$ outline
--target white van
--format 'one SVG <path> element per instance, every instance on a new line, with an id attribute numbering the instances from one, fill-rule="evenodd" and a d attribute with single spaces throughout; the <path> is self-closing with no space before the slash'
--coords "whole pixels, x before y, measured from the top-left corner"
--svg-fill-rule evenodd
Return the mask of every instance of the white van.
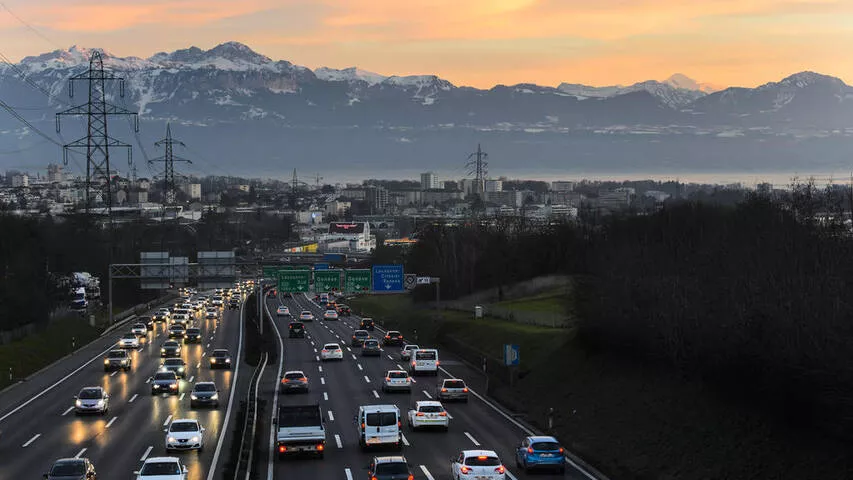
<path id="1" fill-rule="evenodd" d="M 401 418 L 400 411 L 396 405 L 361 405 L 356 418 L 359 441 L 359 445 L 364 449 L 371 447 L 392 446 L 396 449 L 402 449 Z"/>
<path id="2" fill-rule="evenodd" d="M 411 355 L 410 370 L 410 375 L 415 375 L 420 373 L 424 373 L 436 375 L 438 374 L 438 367 L 440 363 L 438 357 L 438 350 L 434 349 L 422 349 L 418 349 L 413 351 Z"/>

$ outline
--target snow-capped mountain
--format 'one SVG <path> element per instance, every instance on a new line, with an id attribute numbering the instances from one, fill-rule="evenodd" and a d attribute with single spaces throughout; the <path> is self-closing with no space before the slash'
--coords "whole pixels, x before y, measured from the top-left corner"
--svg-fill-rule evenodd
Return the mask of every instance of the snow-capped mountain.
<path id="1" fill-rule="evenodd" d="M 326 81 L 335 82 L 339 81 L 344 82 L 355 82 L 362 81 L 371 86 L 382 82 L 389 77 L 383 75 L 360 69 L 356 67 L 351 67 L 344 69 L 334 69 L 326 67 L 320 67 L 313 72 L 320 79 Z"/>
<path id="2" fill-rule="evenodd" d="M 685 75 L 677 72 L 662 82 L 663 83 L 669 85 L 677 89 L 682 89 L 702 92 L 706 94 L 710 94 L 723 89 L 723 88 L 707 83 L 700 83 Z"/>
<path id="3" fill-rule="evenodd" d="M 639 91 L 646 91 L 657 98 L 666 105 L 674 109 L 679 109 L 706 95 L 698 83 L 682 75 L 675 75 L 663 82 L 652 80 L 637 83 L 630 86 L 623 86 L 619 85 L 598 87 L 576 84 L 562 83 L 557 88 L 563 93 L 574 96 L 579 99 L 594 98 L 607 98 Z"/>

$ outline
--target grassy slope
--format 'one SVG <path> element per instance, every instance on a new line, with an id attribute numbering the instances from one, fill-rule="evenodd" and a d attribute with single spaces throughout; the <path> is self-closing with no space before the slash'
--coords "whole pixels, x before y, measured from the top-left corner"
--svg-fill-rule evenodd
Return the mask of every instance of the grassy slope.
<path id="1" fill-rule="evenodd" d="M 542 313 L 554 313 L 558 314 L 567 312 L 565 297 L 561 294 L 549 294 L 534 297 L 512 300 L 497 303 L 494 305 L 510 309 Z"/>
<path id="2" fill-rule="evenodd" d="M 462 312 L 434 312 L 415 309 L 406 296 L 377 296 L 354 299 L 349 302 L 355 309 L 372 315 L 390 328 L 396 328 L 411 336 L 411 328 L 417 328 L 421 342 L 428 336 L 431 342 L 444 331 L 451 331 L 468 347 L 499 358 L 501 345 L 511 343 L 520 344 L 522 361 L 530 371 L 512 388 L 502 384 L 490 392 L 500 401 L 540 425 L 544 424 L 545 412 L 550 406 L 556 409 L 555 432 L 571 449 L 615 479 L 719 479 L 852 478 L 853 461 L 848 460 L 850 447 L 809 432 L 796 431 L 761 413 L 738 405 L 734 399 L 723 398 L 699 381 L 684 380 L 669 372 L 611 355 L 588 353 L 576 343 L 571 330 L 557 330 L 490 320 L 474 321 Z"/>

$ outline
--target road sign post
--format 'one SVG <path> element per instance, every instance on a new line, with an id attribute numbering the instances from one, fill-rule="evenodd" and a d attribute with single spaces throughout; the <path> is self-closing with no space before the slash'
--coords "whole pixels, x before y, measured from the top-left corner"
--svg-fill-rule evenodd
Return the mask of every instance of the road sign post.
<path id="1" fill-rule="evenodd" d="M 372 288 L 374 292 L 400 292 L 404 291 L 404 280 L 403 265 L 374 265 L 372 268 Z"/>
<path id="2" fill-rule="evenodd" d="M 362 293 L 370 291 L 371 283 L 371 270 L 365 269 L 358 269 L 350 270 L 348 269 L 344 271 L 344 290 L 348 293 Z"/>
<path id="3" fill-rule="evenodd" d="M 503 349 L 504 359 L 504 364 L 508 367 L 510 386 L 513 387 L 516 370 L 516 368 L 520 363 L 520 347 L 517 345 L 505 344 Z"/>

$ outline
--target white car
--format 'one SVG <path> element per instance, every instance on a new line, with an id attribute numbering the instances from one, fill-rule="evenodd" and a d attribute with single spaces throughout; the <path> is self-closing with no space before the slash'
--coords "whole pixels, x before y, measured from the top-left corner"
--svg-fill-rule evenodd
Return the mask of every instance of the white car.
<path id="1" fill-rule="evenodd" d="M 332 359 L 343 360 L 343 352 L 340 345 L 336 343 L 329 343 L 324 345 L 320 353 L 320 357 L 321 361 L 332 360 Z"/>
<path id="2" fill-rule="evenodd" d="M 208 319 L 215 319 L 219 318 L 220 313 L 219 309 L 214 307 L 211 307 L 206 310 L 205 318 Z"/>
<path id="3" fill-rule="evenodd" d="M 147 328 L 145 324 L 141 323 L 137 323 L 132 326 L 131 331 L 134 335 L 141 336 L 146 336 L 147 334 Z"/>
<path id="4" fill-rule="evenodd" d="M 305 310 L 300 313 L 300 317 L 299 317 L 301 321 L 314 321 L 315 317 L 314 316 L 310 311 L 306 310 Z"/>
<path id="5" fill-rule="evenodd" d="M 400 359 L 408 361 L 411 357 L 412 351 L 417 350 L 420 346 L 412 344 L 407 344 L 403 346 L 403 347 L 400 353 Z"/>
<path id="6" fill-rule="evenodd" d="M 449 429 L 450 417 L 440 402 L 426 400 L 428 401 L 417 401 L 414 408 L 408 412 L 408 422 L 410 429 L 414 430 L 426 427 L 439 427 L 446 431 Z"/>
<path id="7" fill-rule="evenodd" d="M 277 308 L 276 313 L 277 316 L 290 316 L 290 312 L 288 307 L 283 305 L 282 305 Z"/>
<path id="8" fill-rule="evenodd" d="M 187 467 L 181 463 L 180 459 L 176 457 L 151 457 L 146 459 L 140 470 L 132 472 L 136 475 L 136 480 L 185 480 L 188 473 Z"/>
<path id="9" fill-rule="evenodd" d="M 464 450 L 455 458 L 451 461 L 451 476 L 453 480 L 506 480 L 506 469 L 502 463 L 496 452 L 487 450 Z"/>
<path id="10" fill-rule="evenodd" d="M 324 320 L 337 320 L 339 319 L 337 311 L 335 310 L 329 309 L 331 310 L 326 310 L 324 314 Z"/>
<path id="11" fill-rule="evenodd" d="M 173 450 L 197 450 L 201 452 L 204 446 L 204 435 L 205 429 L 194 419 L 178 419 L 172 421 L 166 433 L 165 448 L 167 453 Z"/>
<path id="12" fill-rule="evenodd" d="M 412 386 L 412 379 L 405 370 L 390 370 L 386 373 L 383 384 L 382 389 L 385 392 L 400 390 L 411 392 Z"/>
<path id="13" fill-rule="evenodd" d="M 140 344 L 139 339 L 134 333 L 129 333 L 122 336 L 119 341 L 118 344 L 120 348 L 131 348 L 138 349 Z"/>

